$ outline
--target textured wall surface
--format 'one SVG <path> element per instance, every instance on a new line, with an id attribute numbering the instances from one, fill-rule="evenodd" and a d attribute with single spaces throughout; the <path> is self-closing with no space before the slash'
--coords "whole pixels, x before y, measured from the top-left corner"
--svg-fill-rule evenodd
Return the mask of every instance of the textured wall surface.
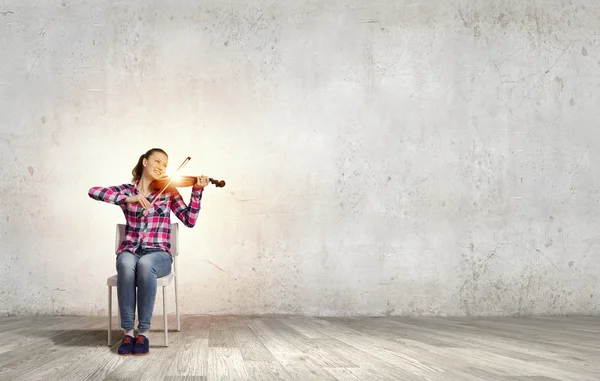
<path id="1" fill-rule="evenodd" d="M 181 226 L 181 304 L 183 313 L 291 313 L 315 315 L 473 315 L 598 314 L 600 295 L 600 187 L 600 3 L 596 0 L 553 1 L 484 0 L 310 1 L 15 1 L 0 1 L 0 156 L 2 167 L 0 214 L 0 314 L 106 314 L 106 278 L 114 273 L 114 225 L 124 220 L 119 208 L 89 199 L 88 188 L 126 183 L 139 154 L 156 145 L 168 151 L 172 168 L 189 155 L 193 158 L 184 173 L 226 179 L 226 189 L 207 188 L 198 225 L 191 230 Z M 154 312 L 162 311 L 159 297 Z M 189 200 L 189 189 L 180 191 Z"/>

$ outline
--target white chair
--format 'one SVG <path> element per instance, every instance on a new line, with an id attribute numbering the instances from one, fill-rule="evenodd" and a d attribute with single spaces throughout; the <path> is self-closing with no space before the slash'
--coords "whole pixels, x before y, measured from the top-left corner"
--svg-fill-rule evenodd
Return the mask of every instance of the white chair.
<path id="1" fill-rule="evenodd" d="M 164 338 L 165 346 L 168 346 L 168 329 L 166 307 L 166 297 L 165 290 L 168 285 L 174 282 L 176 315 L 177 321 L 177 332 L 181 329 L 178 301 L 177 272 L 177 257 L 179 253 L 178 227 L 178 223 L 171 223 L 171 253 L 173 257 L 173 267 L 171 273 L 164 277 L 157 278 L 157 287 L 162 287 L 163 305 L 164 329 Z M 108 346 L 111 346 L 112 338 L 112 287 L 117 287 L 117 275 L 107 278 L 108 294 Z M 125 224 L 117 224 L 115 246 L 115 250 L 117 249 L 125 235 Z M 117 302 L 118 320 L 120 323 L 120 312 Z"/>

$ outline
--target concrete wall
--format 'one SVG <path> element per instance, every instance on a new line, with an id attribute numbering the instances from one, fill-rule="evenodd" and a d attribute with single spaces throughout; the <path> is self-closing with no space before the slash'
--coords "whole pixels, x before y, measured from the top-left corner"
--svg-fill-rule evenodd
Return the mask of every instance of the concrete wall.
<path id="1" fill-rule="evenodd" d="M 293 2 L 233 1 L 4 1 L 0 3 L 0 157 L 2 165 L 0 216 L 0 314 L 104 314 L 107 308 L 105 279 L 114 273 L 114 224 L 124 221 L 119 208 L 88 199 L 89 187 L 125 183 L 138 156 L 154 145 L 167 149 L 173 169 L 188 155 L 193 158 L 184 173 L 226 179 L 226 189 L 207 189 L 199 223 L 194 229 L 181 228 L 181 302 L 183 313 L 293 313 L 315 315 L 407 315 L 598 314 L 599 293 L 600 129 L 600 4 L 597 0 L 549 1 L 300 1 Z M 187 201 L 190 189 L 181 189 Z"/>

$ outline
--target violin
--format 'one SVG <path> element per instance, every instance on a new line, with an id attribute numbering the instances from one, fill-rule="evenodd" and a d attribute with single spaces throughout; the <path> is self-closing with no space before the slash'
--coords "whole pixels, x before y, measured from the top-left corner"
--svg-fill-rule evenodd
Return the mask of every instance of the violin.
<path id="1" fill-rule="evenodd" d="M 167 189 L 171 190 L 178 187 L 189 187 L 194 185 L 197 181 L 197 176 L 178 176 L 173 179 L 167 177 L 162 179 L 156 180 L 152 182 L 152 186 L 155 190 L 159 190 L 164 188 L 168 185 Z M 224 180 L 218 180 L 211 178 L 209 178 L 210 183 L 214 184 L 216 187 L 221 188 L 226 184 Z"/>
<path id="2" fill-rule="evenodd" d="M 156 190 L 160 190 L 157 196 L 156 196 L 151 200 L 150 205 L 152 205 L 157 198 L 166 190 L 173 190 L 178 187 L 189 187 L 194 185 L 197 181 L 197 176 L 177 176 L 173 178 L 166 177 L 158 180 L 154 180 L 150 185 Z M 221 180 L 216 180 L 212 178 L 208 178 L 210 182 L 220 188 L 225 186 L 225 181 Z M 188 156 L 175 172 L 174 175 L 181 170 L 192 158 Z M 146 209 L 142 209 L 138 215 L 139 218 L 144 213 Z"/>

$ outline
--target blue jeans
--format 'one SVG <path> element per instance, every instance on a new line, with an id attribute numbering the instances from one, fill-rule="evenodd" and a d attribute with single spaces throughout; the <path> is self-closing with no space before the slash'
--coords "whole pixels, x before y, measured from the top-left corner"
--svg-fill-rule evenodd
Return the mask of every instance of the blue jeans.
<path id="1" fill-rule="evenodd" d="M 118 300 L 121 317 L 121 327 L 126 330 L 134 329 L 136 298 L 136 284 L 138 289 L 137 297 L 138 307 L 139 330 L 149 330 L 156 296 L 157 286 L 157 278 L 168 275 L 171 271 L 171 266 L 173 261 L 172 257 L 169 253 L 162 251 L 157 251 L 139 255 L 126 251 L 117 255 L 116 263 L 117 273 L 117 288 Z"/>

